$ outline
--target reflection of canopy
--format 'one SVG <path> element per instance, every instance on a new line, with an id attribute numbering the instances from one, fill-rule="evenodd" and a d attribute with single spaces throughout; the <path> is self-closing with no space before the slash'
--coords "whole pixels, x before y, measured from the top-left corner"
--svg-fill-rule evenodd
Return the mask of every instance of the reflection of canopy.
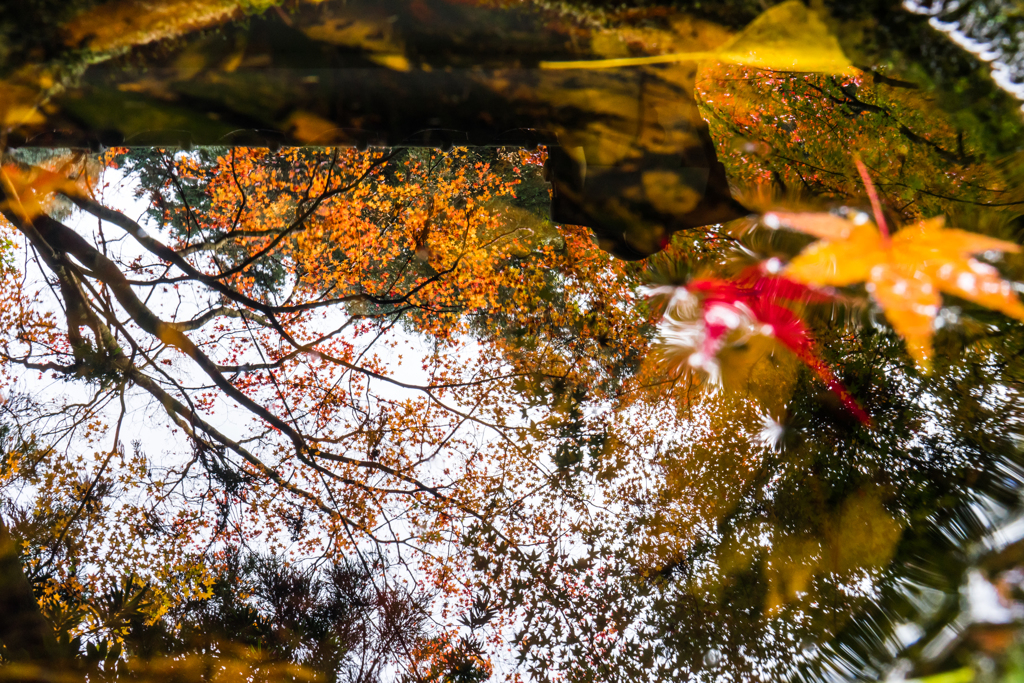
<path id="1" fill-rule="evenodd" d="M 880 104 L 852 86 L 748 70 L 772 66 L 771 51 L 758 49 L 779 36 L 807 36 L 786 24 L 787 34 L 763 18 L 783 7 L 791 18 L 808 11 L 792 1 L 769 12 L 729 40 L 720 26 L 679 23 L 650 43 L 544 23 L 537 15 L 456 6 L 455 0 L 416 0 L 408 5 L 332 0 L 289 13 L 273 9 L 245 24 L 232 0 L 160 3 L 159 11 L 129 2 L 99 5 L 60 26 L 67 53 L 8 73 L 0 83 L 0 122 L 15 145 L 549 145 L 552 216 L 560 223 L 592 225 L 602 247 L 623 259 L 656 252 L 673 231 L 720 221 L 744 212 L 731 197 L 720 159 L 758 152 L 758 144 L 728 149 L 726 125 L 752 113 L 745 132 L 763 123 L 793 157 L 779 162 L 773 184 L 800 188 L 784 164 L 812 164 L 830 182 L 804 175 L 798 179 L 811 195 L 845 197 L 852 148 L 881 150 L 878 177 L 917 193 L 902 172 L 921 158 L 942 161 L 918 166 L 916 179 L 956 163 L 956 181 L 973 192 L 1006 193 L 1002 186 L 979 186 L 965 180 L 976 153 L 971 139 L 901 116 L 931 112 L 896 97 Z M 658 453 L 664 488 L 625 502 L 636 507 L 637 538 L 659 538 L 613 576 L 629 592 L 665 590 L 650 619 L 656 638 L 683 667 L 707 667 L 709 681 L 723 658 L 735 670 L 769 661 L 827 674 L 831 656 L 853 670 L 877 674 L 890 664 L 892 635 L 905 620 L 944 626 L 967 562 L 963 549 L 982 536 L 988 522 L 972 515 L 986 507 L 1019 505 L 1019 328 L 944 337 L 935 378 L 922 378 L 907 364 L 898 338 L 846 321 L 861 313 L 832 291 L 818 301 L 801 289 L 799 297 L 764 296 L 782 261 L 772 257 L 747 283 L 726 273 L 703 276 L 698 271 L 664 289 L 700 292 L 700 307 L 693 306 L 704 342 L 679 370 L 701 365 L 730 337 L 730 355 L 715 359 L 743 387 L 708 412 L 715 419 L 705 439 Z M 266 188 L 275 174 L 308 165 L 310 179 L 328 167 L 327 157 L 357 155 L 352 149 L 281 149 L 278 160 L 243 159 L 266 151 L 206 148 L 188 156 L 158 153 L 173 161 L 204 159 L 203 173 L 188 177 L 210 206 L 195 233 L 186 218 L 179 232 L 188 240 L 178 252 L 146 232 L 136 221 L 78 194 L 54 173 L 12 165 L 1 194 L 17 204 L 23 232 L 57 248 L 69 271 L 113 290 L 150 342 L 205 360 L 188 335 L 220 316 L 278 332 L 263 314 L 297 314 L 353 299 L 351 317 L 387 314 L 411 301 L 442 326 L 438 309 L 457 317 L 490 299 L 491 322 L 524 372 L 511 388 L 552 404 L 553 418 L 546 433 L 530 420 L 529 434 L 563 440 L 552 452 L 558 478 L 567 482 L 585 465 L 615 470 L 611 462 L 635 443 L 584 419 L 588 407 L 615 393 L 647 348 L 644 313 L 625 305 L 631 298 L 603 288 L 596 271 L 536 257 L 552 242 L 538 235 L 508 247 L 529 219 L 502 197 L 503 219 L 478 230 L 478 271 L 467 266 L 444 292 L 470 293 L 475 299 L 436 296 L 429 307 L 412 298 L 427 283 L 452 274 L 463 257 L 466 235 L 444 230 L 467 199 L 442 196 L 432 150 L 378 150 L 353 159 L 349 170 L 429 158 L 401 188 L 416 188 L 414 212 L 407 197 L 382 203 L 379 189 L 357 220 L 326 211 L 314 234 L 293 185 L 260 198 L 256 234 L 236 229 L 247 199 L 235 171 L 236 154 L 245 166 L 239 177 Z M 175 263 L 188 281 L 229 298 L 239 310 L 210 299 L 209 309 L 191 320 L 161 320 L 134 295 L 139 286 L 107 261 L 105 235 L 96 246 L 46 213 L 37 196 L 64 187 L 80 208 L 121 228 L 152 255 L 151 263 Z M 789 262 L 819 267 L 809 284 L 888 284 L 894 298 L 880 301 L 890 326 L 908 338 L 895 315 L 904 303 L 903 321 L 922 299 L 909 299 L 905 282 L 889 278 L 890 236 L 871 232 L 870 250 L 845 240 L 851 221 L 833 214 L 776 214 L 771 218 L 823 239 L 806 220 L 840 222 L 835 258 Z M 573 650 L 606 629 L 607 596 L 595 593 L 595 607 L 564 589 L 564 573 L 602 568 L 604 551 L 619 552 L 616 538 L 591 547 L 593 561 L 542 573 L 537 555 L 521 556 L 544 589 L 514 598 L 534 613 L 589 632 L 544 646 L 582 654 L 568 659 L 588 665 L 591 650 Z M 324 372 L 313 364 L 355 365 L 289 339 L 292 352 L 259 367 L 202 360 L 204 372 L 252 412 L 295 440 L 301 456 L 305 436 L 232 383 L 255 374 L 307 362 L 302 373 Z M 795 367 L 778 358 L 781 343 L 801 356 L 827 384 L 832 373 L 808 340 L 819 332 L 832 361 L 886 429 L 870 435 L 860 429 Z M 116 343 L 94 356 L 76 335 L 79 314 L 93 304 L 54 266 L 71 303 L 65 309 L 76 365 L 54 366 L 80 378 L 80 367 L 101 367 L 109 375 L 136 368 Z M 692 96 L 697 68 L 692 59 L 713 54 L 726 64 L 722 87 L 703 104 L 716 133 L 717 153 Z M 366 459 L 337 461 L 378 473 L 388 411 L 357 434 L 366 436 Z M 310 282 L 310 300 L 269 305 L 250 291 L 268 291 L 293 276 Z M 798 254 L 806 242 L 749 231 L 762 248 L 741 254 Z M 952 266 L 983 249 L 950 250 L 949 230 L 938 241 L 932 271 Z M 942 597 L 929 613 L 902 590 L 924 566 L 929 574 L 917 581 Z M 389 254 L 381 216 L 415 215 L 400 227 L 408 240 Z M 557 341 L 550 366 L 537 364 L 536 339 L 550 330 Z M 892 133 L 926 151 L 888 159 Z M 734 236 L 712 231 L 704 243 L 709 263 Z M 930 344 L 936 309 L 916 310 L 924 325 L 911 330 Z M 787 615 L 808 616 L 780 627 L 802 636 L 771 641 L 765 636 Z M 654 649 L 620 654 L 627 664 L 650 670 Z M 210 274 L 189 263 L 190 253 L 213 253 L 218 271 Z M 883 592 L 843 595 L 846 586 L 858 585 L 865 571 Z M 606 278 L 624 288 L 638 269 L 596 258 L 623 276 Z M 159 384 L 146 385 L 174 416 L 197 413 L 165 399 Z M 253 290 L 224 283 L 248 268 Z M 117 320 L 114 304 L 96 297 L 104 320 Z M 581 231 L 569 228 L 558 252 L 571 238 L 593 251 Z M 800 118 L 773 104 L 809 103 Z M 821 658 L 788 647 L 799 641 L 821 649 Z M 68 63 L 81 62 L 81 78 L 60 77 Z M 202 463 L 216 482 L 223 471 L 213 458 Z M 391 282 L 380 294 L 366 293 L 365 282 Z M 810 143 L 829 128 L 827 152 Z M 451 177 L 477 165 L 452 161 Z M 882 83 L 913 91 L 918 86 L 890 78 Z M 922 266 L 920 252 L 904 264 L 909 272 Z M 293 245 L 290 237 L 308 229 L 314 236 Z M 471 158 L 481 151 L 455 151 L 447 159 Z M 279 223 L 268 222 L 278 207 L 287 207 Z M 36 92 L 48 91 L 48 101 L 37 108 Z M 341 195 L 327 188 L 315 202 Z M 841 270 L 860 274 L 827 281 Z"/>

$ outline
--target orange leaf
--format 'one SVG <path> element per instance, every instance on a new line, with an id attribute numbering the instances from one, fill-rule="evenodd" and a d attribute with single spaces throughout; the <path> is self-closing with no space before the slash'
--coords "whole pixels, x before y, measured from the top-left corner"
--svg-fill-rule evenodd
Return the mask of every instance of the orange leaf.
<path id="1" fill-rule="evenodd" d="M 779 224 L 814 235 L 830 232 L 833 236 L 809 246 L 789 263 L 786 273 L 792 279 L 816 286 L 843 286 L 864 282 L 875 301 L 883 308 L 892 327 L 906 342 L 908 351 L 921 367 L 928 369 L 933 352 L 931 342 L 934 319 L 941 305 L 940 291 L 966 299 L 1024 321 L 1024 308 L 1009 282 L 1004 281 L 993 267 L 971 258 L 972 254 L 988 251 L 1019 252 L 1019 247 L 1012 243 L 955 229 L 945 229 L 941 217 L 925 220 L 901 230 L 887 240 L 872 222 L 852 226 L 845 236 L 836 227 L 831 214 L 776 214 Z"/>
<path id="2" fill-rule="evenodd" d="M 844 239 L 848 237 L 855 226 L 852 222 L 841 217 L 828 213 L 794 213 L 772 212 L 764 215 L 763 222 L 770 227 L 775 228 L 783 226 L 826 240 Z"/>

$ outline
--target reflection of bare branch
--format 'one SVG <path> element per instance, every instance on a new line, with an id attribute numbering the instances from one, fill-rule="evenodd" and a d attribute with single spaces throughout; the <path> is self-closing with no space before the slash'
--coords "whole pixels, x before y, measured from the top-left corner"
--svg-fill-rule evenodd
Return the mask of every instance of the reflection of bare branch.
<path id="1" fill-rule="evenodd" d="M 472 250 L 490 249 L 507 236 L 501 229 L 480 244 L 469 238 L 479 210 L 451 213 L 452 251 L 425 271 L 402 246 L 380 272 L 350 277 L 333 254 L 321 266 L 343 274 L 307 272 L 312 262 L 293 263 L 299 231 L 318 229 L 317 221 L 340 202 L 326 203 L 364 181 L 391 156 L 361 167 L 355 184 L 335 176 L 323 185 L 323 174 L 338 163 L 336 158 L 319 160 L 305 188 L 294 186 L 286 203 L 290 217 L 278 230 L 251 225 L 256 193 L 246 194 L 241 168 L 230 162 L 228 180 L 241 196 L 222 219 L 228 230 L 215 232 L 187 205 L 188 234 L 178 243 L 147 232 L 139 221 L 69 189 L 69 197 L 80 210 L 120 229 L 89 235 L 48 216 L 8 216 L 26 237 L 65 317 L 72 351 L 59 349 L 65 338 L 57 333 L 45 348 L 4 347 L 8 361 L 102 387 L 89 406 L 51 416 L 72 451 L 71 434 L 84 432 L 88 417 L 134 387 L 165 412 L 167 426 L 185 435 L 193 450 L 169 465 L 147 462 L 138 480 L 153 492 L 137 507 L 142 535 L 168 540 L 178 531 L 160 520 L 183 505 L 206 523 L 212 507 L 213 522 L 195 541 L 201 554 L 224 542 L 246 544 L 243 527 L 250 514 L 262 515 L 288 532 L 289 514 L 300 511 L 325 521 L 329 543 L 347 546 L 387 545 L 399 563 L 449 563 L 451 546 L 470 522 L 511 547 L 526 517 L 515 513 L 504 483 L 515 476 L 506 462 L 491 471 L 493 452 L 509 453 L 537 472 L 537 480 L 524 486 L 523 498 L 539 493 L 551 478 L 545 461 L 535 462 L 521 440 L 524 428 L 495 408 L 495 397 L 518 377 L 545 376 L 543 371 L 472 363 L 453 372 L 436 349 L 426 380 L 410 380 L 387 369 L 380 354 L 403 324 L 424 313 L 461 311 L 467 300 L 457 285 L 474 264 Z M 261 259 L 285 262 L 288 291 L 250 289 L 251 267 Z M 367 215 L 396 246 L 406 238 L 399 214 L 370 207 Z M 118 459 L 102 454 L 68 511 L 80 507 Z M 366 644 L 411 652 L 400 631 L 380 622 Z M 220 426 L 213 415 L 224 405 L 246 419 L 246 430 Z M 368 650 L 362 654 L 367 672 L 379 671 L 383 659 Z M 75 512 L 55 528 L 68 530 L 81 514 Z M 123 407 L 114 428 L 115 442 L 125 413 Z M 74 543 L 80 519 L 66 540 Z M 518 547 L 508 551 L 525 560 Z"/>
<path id="2" fill-rule="evenodd" d="M 214 277 L 201 272 L 172 249 L 146 233 L 136 221 L 85 196 L 70 196 L 78 207 L 102 220 L 121 227 L 149 252 L 184 273 L 184 279 L 203 284 L 236 305 L 213 307 L 186 321 L 164 321 L 133 291 L 133 287 L 152 283 L 129 281 L 116 263 L 105 253 L 105 241 L 99 250 L 74 231 L 48 216 L 9 216 L 26 235 L 48 269 L 56 274 L 73 348 L 84 348 L 85 341 L 76 330 L 88 326 L 100 347 L 87 358 L 78 351 L 73 365 L 17 359 L 27 367 L 72 375 L 91 365 L 90 370 L 109 371 L 144 390 L 158 401 L 170 417 L 200 449 L 213 452 L 222 447 L 238 455 L 261 476 L 360 533 L 376 539 L 374 532 L 325 502 L 318 494 L 287 481 L 240 442 L 225 435 L 202 418 L 190 400 L 189 390 L 170 377 L 116 316 L 114 304 L 126 313 L 130 322 L 160 342 L 188 355 L 222 393 L 291 440 L 296 458 L 324 478 L 376 496 L 425 494 L 450 503 L 443 486 L 430 485 L 413 476 L 408 468 L 396 468 L 381 462 L 370 452 L 365 460 L 323 450 L 321 445 L 345 443 L 343 438 L 309 438 L 303 431 L 272 371 L 338 335 L 362 316 L 350 316 L 344 324 L 304 345 L 291 338 L 279 318 L 342 303 L 365 301 L 381 306 L 399 307 L 387 313 L 398 318 L 415 295 L 459 267 L 460 257 L 449 268 L 426 278 L 399 295 L 378 296 L 367 293 L 274 306 L 256 300 L 225 284 L 225 279 L 268 253 L 305 222 L 324 201 L 353 187 L 392 154 L 365 170 L 357 182 L 321 194 L 265 248 L 231 271 Z M 219 318 L 235 318 L 277 333 L 294 350 L 259 364 L 221 365 L 213 362 L 184 332 L 197 330 Z M 444 403 L 435 392 L 449 387 L 482 385 L 487 380 L 419 386 L 396 380 L 358 364 L 322 352 L 321 358 L 347 371 L 425 393 L 432 403 L 458 419 L 443 443 L 447 443 L 462 423 L 474 422 L 496 431 L 508 444 L 518 447 L 502 427 Z M 235 387 L 224 373 L 249 373 L 266 371 L 290 420 L 286 421 Z M 321 460 L 385 476 L 385 481 L 360 480 L 322 467 Z M 158 376 L 147 375 L 135 362 L 136 357 Z M 381 501 L 375 502 L 381 516 L 388 518 Z M 119 345 L 124 343 L 131 351 L 130 359 Z M 180 400 L 160 385 L 162 381 Z"/>

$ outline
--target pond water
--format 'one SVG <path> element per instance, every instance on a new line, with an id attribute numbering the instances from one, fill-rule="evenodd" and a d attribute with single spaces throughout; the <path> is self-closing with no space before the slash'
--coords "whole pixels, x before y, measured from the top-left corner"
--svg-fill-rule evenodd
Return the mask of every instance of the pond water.
<path id="1" fill-rule="evenodd" d="M 0 566 L 8 625 L 0 627 L 0 675 L 23 680 L 114 677 L 446 681 L 846 680 L 1015 681 L 1024 678 L 1024 283 L 1024 51 L 1024 9 L 1016 2 L 763 1 L 265 0 L 31 0 L 0 15 L 0 83 L 2 252 Z"/>

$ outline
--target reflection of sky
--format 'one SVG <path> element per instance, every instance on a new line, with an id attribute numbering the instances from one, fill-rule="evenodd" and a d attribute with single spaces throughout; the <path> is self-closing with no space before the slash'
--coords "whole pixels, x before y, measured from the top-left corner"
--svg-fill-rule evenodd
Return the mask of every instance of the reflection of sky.
<path id="1" fill-rule="evenodd" d="M 160 479 L 189 460 L 193 450 L 182 431 L 173 429 L 166 413 L 148 393 L 130 388 L 125 395 L 126 408 L 118 440 L 131 451 L 131 443 L 138 442 L 148 458 L 153 479 Z M 396 325 L 387 333 L 388 344 L 379 344 L 372 349 L 385 368 L 384 374 L 404 384 L 429 384 L 432 380 L 430 368 L 422 366 L 433 350 L 431 342 Z M 187 321 L 220 302 L 203 287 L 184 283 L 179 287 L 136 288 L 136 292 L 157 315 L 167 321 Z M 91 401 L 96 387 L 83 381 L 65 381 L 31 371 L 22 372 L 13 391 L 31 395 L 34 401 L 58 406 Z M 159 240 L 169 245 L 174 237 L 147 221 L 148 198 L 134 198 L 135 181 L 109 169 L 102 180 L 107 184 L 97 199 L 141 223 Z M 214 399 L 200 411 L 205 420 L 232 439 L 247 439 L 265 429 L 246 411 L 217 391 Z M 211 381 L 177 350 L 168 347 L 150 354 L 158 364 L 166 359 L 171 364 L 156 366 L 174 377 L 184 387 L 208 387 Z M 148 251 L 114 225 L 102 224 L 110 258 L 122 264 L 138 259 L 143 263 L 159 263 Z M 365 406 L 372 411 L 383 403 L 395 404 L 424 396 L 419 391 L 370 377 L 360 393 Z M 234 318 L 225 321 L 231 330 L 209 340 L 205 334 L 209 327 L 187 333 L 215 361 L 223 361 L 234 350 L 229 343 L 233 336 L 246 336 L 244 323 Z M 27 289 L 43 292 L 35 305 L 55 313 L 58 326 L 65 325 L 59 304 L 49 293 L 39 270 L 30 270 Z M 349 317 L 343 307 L 337 305 L 324 316 L 312 316 L 305 338 L 336 328 Z M 75 210 L 62 221 L 97 245 L 101 242 L 95 217 Z M 453 349 L 467 375 L 481 358 L 481 346 L 472 338 L 457 339 Z M 482 450 L 498 438 L 493 431 L 471 421 L 457 427 L 462 435 Z M 445 452 L 417 468 L 424 479 L 441 479 L 449 459 Z M 530 408 L 522 419 L 513 404 L 507 423 L 517 428 L 546 417 L 544 407 Z M 533 476 L 540 481 L 555 470 L 548 451 L 539 447 Z M 124 501 L 146 504 L 146 492 L 139 486 L 111 502 L 115 506 Z M 98 411 L 109 425 L 116 423 L 120 407 L 116 398 Z M 75 454 L 89 449 L 70 431 L 60 445 Z M 384 532 L 400 535 L 410 530 L 399 512 Z M 125 325 L 144 347 L 153 341 L 152 337 L 127 321 Z M 166 518 L 186 503 L 176 497 L 160 507 Z M 112 429 L 108 429 L 93 446 L 105 452 L 111 449 Z M 250 549 L 258 551 L 269 548 L 269 536 L 245 542 Z M 476 413 L 476 406 L 460 405 L 447 395 L 444 403 L 467 414 Z M 236 364 L 265 360 L 251 348 L 245 356 L 229 361 Z M 588 406 L 586 419 L 595 420 L 612 406 Z M 374 335 L 359 335 L 346 331 L 343 338 L 358 346 Z M 571 557 L 582 555 L 582 547 L 570 541 L 561 548 Z M 414 564 L 403 580 L 410 583 L 424 578 Z M 113 566 L 92 568 L 116 573 L 124 567 L 115 561 Z M 195 549 L 205 548 L 208 538 L 192 538 Z M 34 492 L 25 489 L 20 504 L 29 505 Z M 515 667 L 511 659 L 496 664 L 510 673 Z M 591 503 L 599 507 L 605 502 L 596 490 Z M 440 612 L 441 604 L 434 604 L 434 617 L 443 624 Z M 63 417 L 58 409 L 52 428 L 56 429 Z M 327 547 L 326 531 L 314 533 Z M 390 549 L 392 561 L 399 559 L 400 549 Z M 118 557 L 116 549 L 107 545 L 109 558 Z M 260 441 L 248 446 L 260 454 Z M 526 497 L 526 506 L 543 504 Z M 201 489 L 207 480 L 203 477 L 194 485 Z M 316 559 L 297 555 L 293 557 L 299 561 Z M 96 468 L 86 473 L 84 467 L 82 475 L 95 476 Z M 133 567 L 144 576 L 147 567 Z M 129 317 L 118 308 L 122 322 Z M 338 371 L 319 367 L 318 373 Z M 368 541 L 361 550 L 372 549 Z M 135 275 L 139 280 L 152 276 Z"/>
<path id="2" fill-rule="evenodd" d="M 126 395 L 127 410 L 120 440 L 125 444 L 138 439 L 157 467 L 180 465 L 191 451 L 183 435 L 168 428 L 166 415 L 146 393 L 135 390 Z M 398 346 L 381 345 L 379 355 L 389 375 L 405 384 L 429 383 L 430 373 L 421 366 L 432 350 L 428 341 L 395 326 L 388 336 Z M 716 429 L 722 426 L 712 421 L 717 391 L 694 403 L 690 419 L 679 430 L 665 426 L 664 447 L 684 449 L 701 441 L 709 443 L 723 439 Z M 970 619 L 977 621 L 1005 621 L 1020 614 L 1000 603 L 995 588 L 976 572 L 970 576 L 964 590 Z M 160 290 L 149 303 L 166 320 L 188 320 L 208 306 L 200 287 Z M 87 401 L 91 388 L 84 383 L 38 379 L 38 372 L 23 374 L 18 387 L 39 402 Z M 752 425 L 732 424 L 735 443 L 748 443 L 752 451 L 780 448 L 781 425 L 761 411 Z M 216 427 L 235 439 L 250 435 L 251 415 L 223 397 L 219 396 L 203 414 Z M 133 184 L 110 171 L 105 178 L 111 185 L 103 200 L 134 218 L 144 215 L 146 201 L 132 198 Z M 609 495 L 619 482 L 613 481 L 584 490 L 590 509 L 606 514 L 608 523 L 627 512 L 622 500 Z M 651 419 L 656 413 L 634 408 L 616 413 L 611 405 L 588 407 L 589 421 L 613 416 L 622 425 Z M 120 229 L 105 224 L 104 231 L 118 258 L 126 262 L 140 256 L 151 258 L 132 238 L 114 238 Z M 373 379 L 367 381 L 374 400 L 399 402 L 419 395 L 418 391 Z M 205 384 L 209 381 L 194 371 L 192 363 L 173 350 L 166 351 L 176 375 L 184 384 Z M 481 346 L 470 339 L 460 339 L 456 349 L 467 369 L 481 356 Z M 65 222 L 76 231 L 92 237 L 97 228 L 95 218 L 75 212 Z M 568 534 L 559 549 L 570 560 L 582 556 L 587 547 Z M 920 637 L 917 627 L 907 623 L 897 628 L 896 638 L 905 645 Z M 478 424 L 465 427 L 483 448 L 496 436 Z M 337 326 L 346 316 L 340 307 L 317 322 L 323 331 Z M 874 591 L 873 577 L 865 575 L 858 584 L 847 587 L 852 594 L 869 595 Z M 538 478 L 555 470 L 548 453 L 540 449 L 536 466 Z M 999 532 L 1005 539 L 1015 540 L 1024 536 L 1024 521 L 1018 521 Z M 772 536 L 763 530 L 758 537 L 747 539 L 750 545 L 767 549 L 772 545 Z M 432 476 L 439 475 L 445 463 L 443 455 L 430 463 L 421 471 Z M 514 426 L 543 418 L 543 408 L 533 408 L 517 425 L 515 416 L 509 419 Z M 630 453 L 635 463 L 651 467 L 656 453 Z M 1009 391 L 981 399 L 993 407 L 1010 399 Z M 652 490 L 661 484 L 656 475 L 640 473 Z M 934 435 L 942 431 L 938 422 L 925 422 L 924 430 Z M 215 342 L 204 348 L 214 355 L 227 349 Z M 108 423 L 116 418 L 117 403 L 108 405 Z M 936 400 L 927 392 L 920 399 L 926 406 Z M 727 667 L 731 653 L 722 653 L 723 661 L 713 664 Z M 59 313 L 52 298 L 40 302 Z M 398 533 L 405 531 L 401 518 L 393 525 Z M 979 516 L 992 518 L 990 511 L 979 510 Z M 764 493 L 767 500 L 773 495 L 769 484 Z M 458 409 L 469 412 L 474 407 L 454 405 Z M 346 338 L 356 344 L 362 341 L 353 335 Z M 149 336 L 133 329 L 141 340 Z M 29 275 L 39 283 L 40 273 Z M 259 361 L 256 355 L 244 360 Z M 199 331 L 191 335 L 199 341 Z M 507 672 L 514 666 L 507 661 Z M 168 235 L 158 236 L 166 242 Z"/>
<path id="3" fill-rule="evenodd" d="M 131 388 L 125 393 L 126 411 L 122 422 L 119 441 L 123 444 L 140 443 L 154 471 L 181 466 L 192 452 L 184 433 L 171 427 L 167 414 L 147 392 Z M 407 384 L 430 383 L 429 371 L 421 365 L 430 352 L 429 343 L 394 326 L 387 337 L 395 346 L 379 344 L 373 350 L 392 378 Z M 187 321 L 219 302 L 204 287 L 185 285 L 177 289 L 167 286 L 154 288 L 136 287 L 136 292 L 157 315 L 166 320 Z M 24 371 L 10 391 L 28 395 L 37 403 L 59 405 L 90 402 L 97 387 L 82 381 L 67 381 L 33 371 Z M 148 199 L 134 197 L 135 181 L 109 169 L 104 175 L 100 201 L 145 224 L 159 240 L 169 244 L 171 236 L 145 222 Z M 216 398 L 199 413 L 214 427 L 233 439 L 246 439 L 263 430 L 263 426 L 237 404 L 216 391 Z M 229 318 L 230 331 L 213 339 L 203 339 L 211 326 L 188 333 L 215 361 L 246 363 L 264 360 L 251 344 L 247 356 L 228 361 L 224 357 L 233 350 L 228 343 L 232 337 L 247 337 L 244 322 Z M 158 368 L 173 376 L 183 387 L 208 387 L 211 381 L 177 350 L 166 347 L 151 354 Z M 111 259 L 127 264 L 138 258 L 144 263 L 157 262 L 149 252 L 115 226 L 105 223 L 102 228 Z M 376 403 L 383 401 L 397 403 L 419 395 L 417 391 L 372 378 L 365 385 L 364 399 Z M 26 291 L 40 291 L 35 307 L 55 313 L 58 327 L 65 325 L 59 304 L 53 299 L 41 273 L 28 262 Z M 64 219 L 65 224 L 98 244 L 99 238 L 96 218 L 76 210 Z M 332 329 L 348 318 L 343 307 L 333 307 L 325 317 L 315 316 L 309 334 Z M 478 345 L 467 339 L 458 348 L 468 368 L 479 355 Z M 50 445 L 76 450 L 87 450 L 71 431 L 59 442 Z M 120 407 L 116 399 L 99 412 L 110 426 L 115 424 Z M 152 341 L 152 337 L 129 322 L 125 326 L 144 347 Z M 346 341 L 365 346 L 366 337 L 346 333 Z M 424 466 L 423 474 L 444 470 L 441 461 Z M 100 439 L 95 446 L 107 450 L 111 447 Z M 472 406 L 452 406 L 472 412 Z M 66 417 L 58 411 L 54 423 Z M 269 403 L 274 396 L 263 397 Z"/>

